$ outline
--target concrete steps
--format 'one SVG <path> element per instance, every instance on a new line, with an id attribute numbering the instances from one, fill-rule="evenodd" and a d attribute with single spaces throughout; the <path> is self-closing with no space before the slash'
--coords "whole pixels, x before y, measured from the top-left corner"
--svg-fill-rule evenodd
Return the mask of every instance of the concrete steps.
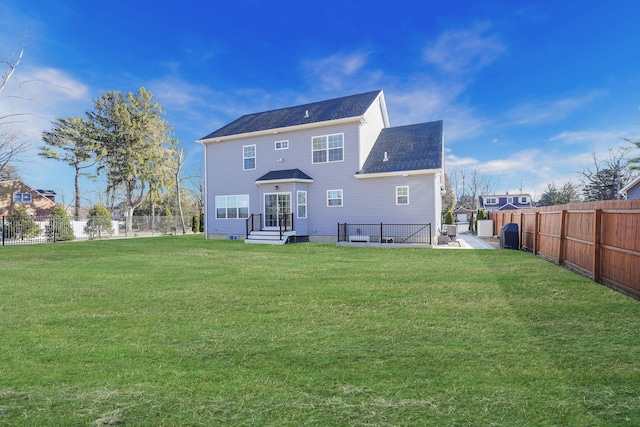
<path id="1" fill-rule="evenodd" d="M 295 231 L 288 231 L 284 232 L 280 240 L 280 231 L 252 231 L 249 235 L 245 240 L 245 243 L 252 244 L 264 244 L 281 245 L 285 244 L 290 236 L 294 236 L 296 234 Z"/>

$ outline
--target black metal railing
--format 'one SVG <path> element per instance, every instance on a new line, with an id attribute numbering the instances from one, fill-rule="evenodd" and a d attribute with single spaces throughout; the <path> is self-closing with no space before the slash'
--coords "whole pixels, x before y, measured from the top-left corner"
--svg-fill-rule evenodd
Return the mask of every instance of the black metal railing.
<path id="1" fill-rule="evenodd" d="M 292 213 L 290 214 L 282 214 L 279 219 L 279 224 L 280 238 L 281 240 L 283 236 L 286 231 L 290 231 L 294 230 L 294 218 Z"/>
<path id="2" fill-rule="evenodd" d="M 412 243 L 421 244 L 432 244 L 432 239 L 431 224 L 386 224 L 382 223 L 372 224 L 358 224 L 338 223 L 338 242 L 346 241 L 347 242 L 408 244 Z"/>
<path id="3" fill-rule="evenodd" d="M 247 218 L 246 223 L 246 236 L 250 236 L 248 235 L 253 231 L 258 231 L 262 230 L 262 214 L 252 214 Z"/>

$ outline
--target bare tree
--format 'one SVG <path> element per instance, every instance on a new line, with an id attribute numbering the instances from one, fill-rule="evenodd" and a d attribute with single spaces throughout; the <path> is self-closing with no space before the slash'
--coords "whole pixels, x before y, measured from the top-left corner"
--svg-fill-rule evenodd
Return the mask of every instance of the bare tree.
<path id="1" fill-rule="evenodd" d="M 20 161 L 20 155 L 28 151 L 30 147 L 29 142 L 25 141 L 17 132 L 1 131 L 0 129 L 0 175 L 4 175 L 10 171 L 16 172 L 16 168 L 9 164 Z"/>
<path id="2" fill-rule="evenodd" d="M 620 189 L 629 181 L 631 176 L 629 171 L 628 162 L 625 158 L 631 149 L 630 147 L 620 147 L 616 149 L 608 147 L 608 158 L 604 159 L 599 159 L 595 151 L 591 153 L 594 164 L 593 168 L 584 167 L 581 173 L 581 178 L 583 186 L 582 192 L 586 201 L 592 201 L 620 199 Z"/>
<path id="3" fill-rule="evenodd" d="M 4 89 L 13 75 L 16 69 L 20 63 L 23 57 L 24 52 L 24 48 L 21 48 L 19 53 L 17 59 L 13 60 L 10 58 L 1 62 L 1 63 L 5 65 L 5 69 L 4 74 L 0 78 L 0 92 Z"/>
<path id="4" fill-rule="evenodd" d="M 495 192 L 495 188 L 499 180 L 499 178 L 480 169 L 476 164 L 469 174 L 469 177 L 466 183 L 468 193 L 473 201 L 473 209 L 478 209 L 478 196 L 481 195 L 491 194 Z"/>
<path id="5" fill-rule="evenodd" d="M 178 149 L 176 145 L 174 152 L 175 160 L 175 168 L 173 171 L 175 178 L 176 192 L 177 202 L 179 214 L 181 220 L 182 230 L 183 234 L 186 234 L 186 228 L 183 213 L 181 199 L 181 191 L 180 174 L 184 161 L 185 149 Z"/>

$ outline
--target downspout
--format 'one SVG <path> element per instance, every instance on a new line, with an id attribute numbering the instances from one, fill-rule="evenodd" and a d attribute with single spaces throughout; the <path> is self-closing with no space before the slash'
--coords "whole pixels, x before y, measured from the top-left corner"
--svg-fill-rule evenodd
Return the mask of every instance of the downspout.
<path id="1" fill-rule="evenodd" d="M 207 189 L 208 185 L 207 152 L 207 145 L 203 143 L 204 153 L 204 204 L 203 208 L 204 216 L 204 229 L 205 239 L 208 239 L 208 191 Z"/>

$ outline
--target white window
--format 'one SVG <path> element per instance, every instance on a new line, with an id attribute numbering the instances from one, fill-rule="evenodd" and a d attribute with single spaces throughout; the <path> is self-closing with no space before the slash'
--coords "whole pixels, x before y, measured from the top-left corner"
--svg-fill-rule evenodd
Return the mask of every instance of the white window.
<path id="1" fill-rule="evenodd" d="M 289 142 L 288 140 L 285 140 L 281 141 L 276 141 L 275 144 L 275 149 L 277 150 L 281 150 L 288 149 L 289 147 Z"/>
<path id="2" fill-rule="evenodd" d="M 526 204 L 530 203 L 528 201 L 528 197 L 524 196 L 525 197 L 520 197 L 520 203 L 522 204 Z"/>
<path id="3" fill-rule="evenodd" d="M 512 197 L 508 197 L 507 199 L 507 203 L 508 203 L 512 204 L 514 200 L 514 198 Z"/>
<path id="4" fill-rule="evenodd" d="M 498 204 L 498 199 L 494 197 L 489 197 L 485 199 L 485 204 L 488 205 L 494 205 Z"/>
<path id="5" fill-rule="evenodd" d="M 407 186 L 397 186 L 396 189 L 396 204 L 399 205 L 408 205 L 409 203 L 409 187 Z"/>
<path id="6" fill-rule="evenodd" d="M 32 201 L 32 195 L 29 193 L 14 193 L 13 198 L 13 203 L 31 203 Z"/>
<path id="7" fill-rule="evenodd" d="M 343 134 L 334 134 L 330 135 L 312 137 L 312 163 L 324 163 L 329 162 L 342 161 L 344 157 L 343 141 L 344 137 Z"/>
<path id="8" fill-rule="evenodd" d="M 337 190 L 328 190 L 327 193 L 327 206 L 330 207 L 339 207 L 343 206 L 343 191 L 344 190 L 341 189 Z"/>
<path id="9" fill-rule="evenodd" d="M 305 191 L 297 191 L 297 217 L 300 218 L 306 218 L 307 216 L 307 192 Z"/>
<path id="10" fill-rule="evenodd" d="M 249 195 L 227 195 L 223 196 L 215 196 L 216 219 L 235 219 L 239 218 L 244 219 L 248 218 L 249 214 Z"/>
<path id="11" fill-rule="evenodd" d="M 248 146 L 243 146 L 243 169 L 247 170 L 256 169 L 256 145 L 250 145 Z"/>

